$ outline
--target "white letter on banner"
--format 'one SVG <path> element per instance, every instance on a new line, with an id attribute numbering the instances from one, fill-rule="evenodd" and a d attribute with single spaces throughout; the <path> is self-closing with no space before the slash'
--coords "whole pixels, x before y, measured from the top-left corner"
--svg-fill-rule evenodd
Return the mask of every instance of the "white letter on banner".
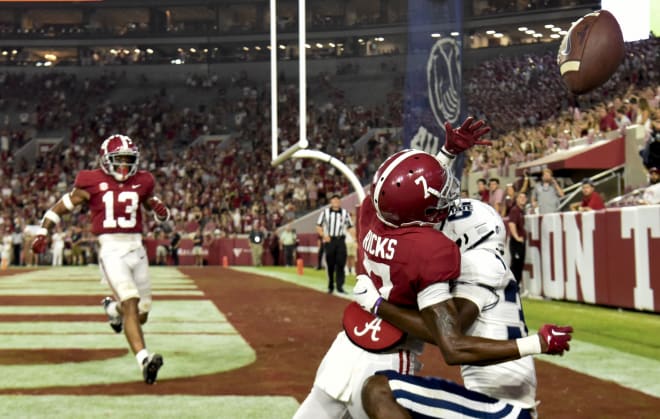
<path id="1" fill-rule="evenodd" d="M 525 216 L 526 228 L 530 236 L 528 239 L 528 245 L 526 255 L 526 259 L 530 260 L 532 268 L 532 274 L 528 281 L 525 285 L 532 296 L 539 296 L 543 295 L 541 267 L 542 262 L 539 247 L 531 244 L 531 240 L 538 241 L 539 239 L 539 226 L 540 216 L 536 215 Z"/>
<path id="2" fill-rule="evenodd" d="M 631 239 L 631 230 L 634 230 L 635 268 L 635 272 L 636 282 L 634 290 L 634 308 L 641 310 L 655 310 L 654 305 L 654 292 L 650 285 L 649 252 L 648 234 L 647 230 L 651 231 L 651 237 L 656 238 L 660 238 L 660 206 L 651 206 L 627 207 L 621 208 L 621 235 L 623 239 Z"/>
<path id="3" fill-rule="evenodd" d="M 541 245 L 543 276 L 543 283 L 544 295 L 557 299 L 564 299 L 564 282 L 563 251 L 563 234 L 561 224 L 561 213 L 544 214 L 541 221 Z M 553 237 L 552 258 L 550 248 L 550 233 Z M 554 265 L 554 279 L 552 274 L 551 263 Z"/>
<path id="4" fill-rule="evenodd" d="M 569 300 L 578 301 L 576 269 L 580 277 L 580 287 L 584 302 L 595 303 L 595 287 L 593 234 L 595 229 L 595 213 L 591 211 L 582 213 L 581 218 L 582 222 L 581 235 L 576 222 L 576 212 L 568 212 L 563 214 L 564 241 L 566 252 L 566 298 Z"/>

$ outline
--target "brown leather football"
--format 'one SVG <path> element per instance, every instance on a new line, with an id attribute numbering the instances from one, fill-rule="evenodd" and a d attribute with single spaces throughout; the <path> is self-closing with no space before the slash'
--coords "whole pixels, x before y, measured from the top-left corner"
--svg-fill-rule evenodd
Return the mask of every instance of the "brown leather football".
<path id="1" fill-rule="evenodd" d="M 617 69 L 624 57 L 624 43 L 621 29 L 615 17 L 609 11 L 601 10 L 586 15 L 572 25 L 562 42 L 557 57 L 560 73 L 568 89 L 575 94 L 582 94 L 599 87 L 608 80 Z"/>

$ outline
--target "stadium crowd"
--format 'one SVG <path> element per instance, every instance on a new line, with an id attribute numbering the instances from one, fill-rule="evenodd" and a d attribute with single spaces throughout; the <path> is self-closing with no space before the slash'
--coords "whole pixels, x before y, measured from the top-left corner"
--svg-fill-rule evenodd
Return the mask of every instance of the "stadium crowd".
<path id="1" fill-rule="evenodd" d="M 3 233 L 22 232 L 25 226 L 37 224 L 44 211 L 72 185 L 76 171 L 95 166 L 100 142 L 116 131 L 133 137 L 139 145 L 141 165 L 156 175 L 157 192 L 174 211 L 171 224 L 155 235 L 175 231 L 191 235 L 201 228 L 206 238 L 249 233 L 255 226 L 271 231 L 301 214 L 324 204 L 331 193 L 350 193 L 350 184 L 334 168 L 306 159 L 290 160 L 275 168 L 270 166 L 270 102 L 267 88 L 238 75 L 225 82 L 213 77 L 212 88 L 219 93 L 210 103 L 195 108 L 182 106 L 166 90 L 118 104 L 107 99 L 116 87 L 122 85 L 123 75 L 110 73 L 96 79 L 79 79 L 73 75 L 53 72 L 30 76 L 19 73 L 0 74 L 0 108 L 5 116 L 0 138 L 2 167 L 0 175 L 0 223 Z M 632 44 L 622 69 L 603 87 L 578 99 L 566 95 L 551 55 L 489 60 L 468 76 L 465 89 L 470 103 L 470 112 L 486 120 L 493 128 L 495 144 L 491 149 L 471 152 L 466 170 L 479 171 L 498 166 L 504 172 L 516 162 L 527 161 L 566 145 L 572 139 L 618 128 L 631 121 L 655 129 L 651 121 L 659 121 L 657 74 L 654 64 L 659 43 L 655 39 Z M 371 128 L 400 127 L 403 116 L 401 93 L 389 93 L 386 105 L 368 107 L 346 102 L 344 92 L 334 86 L 331 77 L 325 74 L 312 81 L 317 88 L 308 108 L 308 130 L 311 147 L 322 150 L 347 163 L 366 184 L 382 160 L 401 147 L 401 139 L 373 140 L 357 148 L 358 140 Z M 279 98 L 280 144 L 281 150 L 297 141 L 297 87 L 282 82 Z M 65 129 L 67 146 L 39 155 L 33 168 L 24 161 L 14 161 L 15 150 L 39 133 Z M 199 136 L 223 132 L 232 133 L 219 142 L 195 141 Z M 86 226 L 86 210 L 81 210 L 64 225 Z M 228 85 L 239 97 L 224 97 Z M 82 231 L 83 238 L 91 240 L 90 232 Z M 154 224 L 144 230 L 152 236 Z"/>
<path id="2" fill-rule="evenodd" d="M 468 113 L 487 120 L 493 129 L 494 146 L 487 150 L 472 150 L 469 154 L 470 165 L 466 165 L 466 170 L 487 172 L 489 168 L 499 168 L 501 175 L 505 175 L 513 164 L 532 160 L 560 149 L 568 148 L 570 140 L 587 136 L 592 140 L 610 130 L 621 129 L 631 122 L 644 125 L 650 135 L 653 120 L 660 120 L 658 109 L 659 94 L 657 62 L 660 42 L 654 39 L 626 44 L 627 55 L 620 68 L 607 83 L 591 92 L 577 97 L 569 94 L 560 77 L 555 54 L 549 53 L 539 56 L 507 57 L 487 61 L 468 74 L 465 89 L 469 104 Z"/>

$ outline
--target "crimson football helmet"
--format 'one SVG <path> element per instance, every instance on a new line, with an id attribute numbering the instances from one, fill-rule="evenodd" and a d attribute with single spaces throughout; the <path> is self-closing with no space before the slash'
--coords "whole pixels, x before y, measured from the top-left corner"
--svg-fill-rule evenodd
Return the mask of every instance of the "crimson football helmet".
<path id="1" fill-rule="evenodd" d="M 444 220 L 459 197 L 459 184 L 455 176 L 449 171 L 432 155 L 422 151 L 408 149 L 395 153 L 382 163 L 374 176 L 371 188 L 371 196 L 379 219 L 384 223 L 392 227 L 400 227 L 414 225 L 433 225 Z"/>
<path id="2" fill-rule="evenodd" d="M 104 140 L 100 149 L 100 166 L 105 173 L 114 177 L 117 181 L 121 182 L 125 181 L 136 173 L 138 169 L 139 159 L 139 150 L 130 137 L 123 135 L 115 134 Z"/>

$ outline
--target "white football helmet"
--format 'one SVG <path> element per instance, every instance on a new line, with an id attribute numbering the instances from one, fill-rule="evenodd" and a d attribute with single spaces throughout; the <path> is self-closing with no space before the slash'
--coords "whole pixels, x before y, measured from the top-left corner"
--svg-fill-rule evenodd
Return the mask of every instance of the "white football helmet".
<path id="1" fill-rule="evenodd" d="M 450 239 L 456 242 L 462 252 L 477 248 L 483 248 L 495 250 L 503 256 L 506 237 L 506 233 L 504 224 L 500 215 L 489 205 L 477 200 L 471 199 L 462 199 L 459 206 L 453 207 L 442 230 Z"/>

